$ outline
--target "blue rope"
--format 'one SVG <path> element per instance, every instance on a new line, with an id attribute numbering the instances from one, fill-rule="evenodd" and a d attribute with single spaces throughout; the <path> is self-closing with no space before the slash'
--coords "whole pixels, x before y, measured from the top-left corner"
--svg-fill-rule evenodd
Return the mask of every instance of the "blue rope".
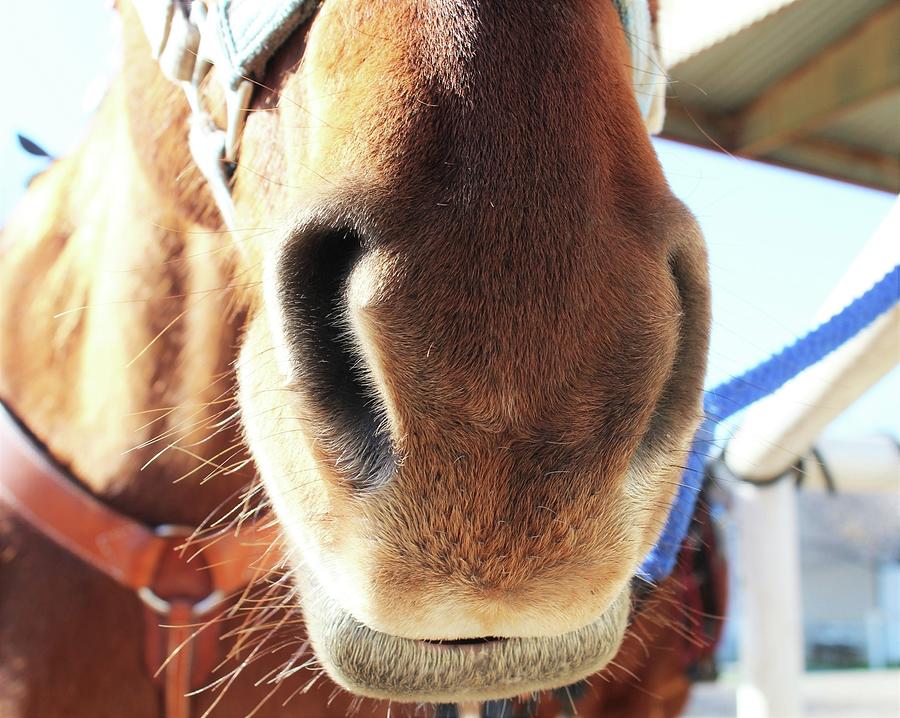
<path id="1" fill-rule="evenodd" d="M 697 497 L 701 488 L 706 460 L 712 455 L 714 436 L 718 424 L 750 405 L 774 392 L 786 383 L 845 343 L 900 301 L 900 265 L 897 265 L 868 290 L 841 311 L 795 342 L 750 370 L 707 391 L 704 403 L 705 418 L 696 434 L 677 495 L 660 538 L 641 564 L 638 575 L 650 581 L 659 581 L 667 577 L 673 569 L 692 518 Z"/>

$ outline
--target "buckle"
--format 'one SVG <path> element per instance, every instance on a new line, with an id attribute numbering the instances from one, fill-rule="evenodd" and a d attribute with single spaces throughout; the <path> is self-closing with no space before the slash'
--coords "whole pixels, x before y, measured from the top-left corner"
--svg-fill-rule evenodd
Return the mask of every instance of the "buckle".
<path id="1" fill-rule="evenodd" d="M 169 546 L 161 553 L 151 585 L 140 587 L 137 591 L 137 595 L 145 605 L 157 614 L 167 615 L 172 612 L 174 602 L 182 599 L 166 598 L 159 595 L 154 585 L 167 570 L 171 572 L 185 570 L 191 574 L 201 574 L 209 567 L 203 560 L 191 563 L 202 556 L 202 549 L 187 558 L 183 557 L 183 549 L 179 550 L 184 540 L 194 534 L 195 528 L 172 524 L 163 524 L 155 528 L 154 532 L 159 538 L 171 540 Z M 225 599 L 224 592 L 214 587 L 211 574 L 206 573 L 211 588 L 207 594 L 194 601 L 191 605 L 191 618 L 203 617 Z M 177 556 L 178 561 L 173 561 L 173 556 Z"/>
<path id="2" fill-rule="evenodd" d="M 138 589 L 137 594 L 144 604 L 156 613 L 162 615 L 167 615 L 171 613 L 172 607 L 172 602 L 157 595 L 152 588 L 144 586 Z M 221 590 L 215 589 L 206 597 L 191 605 L 191 614 L 192 618 L 200 618 L 208 613 L 225 598 L 225 594 Z"/>

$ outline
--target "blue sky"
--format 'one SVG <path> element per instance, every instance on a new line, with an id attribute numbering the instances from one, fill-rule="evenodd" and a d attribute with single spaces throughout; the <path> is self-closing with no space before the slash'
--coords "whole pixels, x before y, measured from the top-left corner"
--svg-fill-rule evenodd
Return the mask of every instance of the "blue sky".
<path id="1" fill-rule="evenodd" d="M 820 303 L 888 211 L 894 198 L 887 194 L 664 141 L 655 144 L 674 192 L 690 207 L 702 225 L 708 241 L 714 297 L 714 325 L 708 384 L 712 384 L 753 365 L 807 329 Z M 84 96 L 96 94 L 109 67 L 112 14 L 100 0 L 90 2 L 4 3 L 4 21 L 0 26 L 0 56 L 6 69 L 3 108 L 0 116 L 0 220 L 5 217 L 23 191 L 25 179 L 42 165 L 22 152 L 15 141 L 15 131 L 23 131 L 52 152 L 61 154 L 76 143 L 91 115 Z M 900 437 L 900 372 L 894 371 L 829 428 L 828 434 L 852 437 L 884 431 Z"/>

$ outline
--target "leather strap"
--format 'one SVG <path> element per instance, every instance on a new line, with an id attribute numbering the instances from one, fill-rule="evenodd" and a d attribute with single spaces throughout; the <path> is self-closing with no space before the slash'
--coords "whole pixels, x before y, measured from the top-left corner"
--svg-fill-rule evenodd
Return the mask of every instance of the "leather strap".
<path id="1" fill-rule="evenodd" d="M 166 75 L 178 81 L 190 80 L 196 61 L 215 64 L 217 71 L 223 74 L 222 82 L 235 90 L 247 78 L 261 79 L 267 61 L 302 23 L 309 19 L 320 3 L 316 0 L 219 0 L 218 4 L 206 0 L 132 0 L 144 27 L 154 58 L 158 59 Z M 194 30 L 185 34 L 179 25 L 185 19 Z M 190 16 L 198 4 L 203 6 L 203 15 Z M 185 37 L 197 35 L 186 44 Z M 186 52 L 185 47 L 192 49 L 193 53 Z"/>
<path id="2" fill-rule="evenodd" d="M 0 498 L 36 529 L 70 552 L 119 583 L 137 591 L 153 587 L 166 553 L 180 548 L 193 531 L 165 526 L 153 529 L 115 511 L 79 486 L 49 459 L 4 407 L 0 416 Z M 188 557 L 202 554 L 215 590 L 227 595 L 246 585 L 268 567 L 259 564 L 276 535 L 274 529 L 249 523 L 236 532 L 223 532 L 194 542 L 183 550 Z M 172 536 L 182 538 L 178 545 L 173 545 Z"/>
<path id="3" fill-rule="evenodd" d="M 271 549 L 277 535 L 273 525 L 249 522 L 236 532 L 227 531 L 185 543 L 194 531 L 188 527 L 166 526 L 151 528 L 113 510 L 85 490 L 52 461 L 39 444 L 0 402 L 0 499 L 38 531 L 97 570 L 136 592 L 145 605 L 145 653 L 148 669 L 164 687 L 165 718 L 189 718 L 190 700 L 186 694 L 203 686 L 219 660 L 219 622 L 197 629 L 212 612 L 229 604 L 233 594 L 273 568 L 279 559 Z"/>
<path id="4" fill-rule="evenodd" d="M 120 583 L 135 589 L 149 585 L 165 543 L 150 530 L 109 509 L 63 475 L 24 433 L 8 413 L 4 410 L 0 422 L 0 498 L 30 524 L 62 547 Z"/>
<path id="5" fill-rule="evenodd" d="M 191 669 L 194 646 L 190 640 L 191 632 L 190 624 L 193 616 L 192 606 L 188 601 L 178 600 L 173 602 L 169 615 L 170 624 L 166 632 L 167 641 L 166 652 L 171 658 L 164 672 L 164 692 L 165 714 L 166 718 L 190 718 L 190 700 L 188 694 L 191 688 Z"/>

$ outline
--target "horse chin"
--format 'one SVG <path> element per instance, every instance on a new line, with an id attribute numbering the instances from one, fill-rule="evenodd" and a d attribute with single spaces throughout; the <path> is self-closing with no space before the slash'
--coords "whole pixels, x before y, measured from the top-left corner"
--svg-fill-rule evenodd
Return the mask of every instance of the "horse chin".
<path id="1" fill-rule="evenodd" d="M 410 639 L 375 631 L 358 621 L 329 596 L 313 577 L 305 575 L 298 581 L 308 634 L 317 656 L 328 674 L 337 684 L 358 695 L 401 702 L 447 703 L 501 699 L 570 685 L 602 669 L 612 660 L 622 643 L 630 611 L 630 592 L 626 586 L 601 617 L 576 630 L 553 637 L 503 638 L 478 642 L 445 642 Z"/>

